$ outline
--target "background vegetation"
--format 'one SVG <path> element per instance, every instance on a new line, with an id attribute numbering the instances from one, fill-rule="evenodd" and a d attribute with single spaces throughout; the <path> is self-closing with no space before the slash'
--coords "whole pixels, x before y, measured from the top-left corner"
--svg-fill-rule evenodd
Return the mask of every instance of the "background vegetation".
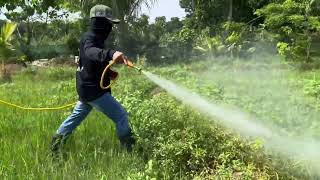
<path id="1" fill-rule="evenodd" d="M 149 17 L 145 15 L 139 15 L 139 8 L 144 4 L 151 6 L 156 2 L 151 0 L 137 1 L 123 0 L 119 1 L 105 0 L 95 1 L 83 0 L 47 1 L 0 1 L 0 7 L 4 7 L 8 10 L 2 13 L 11 21 L 18 23 L 17 30 L 14 35 L 16 37 L 15 46 L 18 51 L 17 55 L 23 60 L 32 61 L 36 59 L 49 58 L 60 56 L 78 55 L 77 48 L 81 34 L 87 30 L 89 8 L 97 3 L 102 3 L 113 7 L 115 13 L 123 22 L 115 28 L 115 32 L 109 40 L 109 47 L 116 47 L 124 51 L 133 58 L 144 56 L 149 64 L 164 64 L 185 61 L 191 57 L 212 56 L 250 57 L 254 52 L 258 52 L 262 49 L 281 54 L 289 61 L 312 62 L 316 60 L 319 43 L 319 31 L 320 27 L 319 16 L 320 10 L 318 0 L 243 0 L 239 1 L 231 0 L 219 0 L 210 2 L 199 0 L 181 0 L 180 5 L 187 13 L 186 19 L 173 18 L 169 20 L 164 17 L 157 17 L 154 23 L 149 23 Z M 70 18 L 70 12 L 79 12 L 79 19 Z M 0 24 L 6 23 L 4 19 Z"/>

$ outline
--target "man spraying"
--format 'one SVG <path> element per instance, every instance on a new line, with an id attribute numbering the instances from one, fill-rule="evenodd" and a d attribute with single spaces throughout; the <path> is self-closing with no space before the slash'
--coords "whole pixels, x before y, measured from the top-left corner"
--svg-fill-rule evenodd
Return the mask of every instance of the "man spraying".
<path id="1" fill-rule="evenodd" d="M 111 31 L 114 24 L 118 24 L 120 21 L 112 16 L 112 11 L 108 6 L 102 5 L 96 5 L 90 9 L 90 30 L 83 35 L 80 44 L 80 59 L 78 65 L 79 65 L 76 74 L 76 82 L 77 92 L 79 96 L 79 100 L 76 105 L 72 113 L 61 125 L 53 137 L 51 145 L 51 150 L 55 156 L 58 154 L 67 137 L 76 129 L 87 116 L 93 108 L 95 108 L 110 118 L 115 123 L 117 132 L 121 145 L 130 151 L 135 141 L 128 122 L 128 117 L 127 113 L 111 94 L 111 88 L 104 90 L 100 88 L 100 78 L 103 72 L 104 68 L 108 65 L 110 60 L 114 61 L 121 64 L 126 64 L 128 63 L 123 53 L 121 52 L 110 49 L 104 49 L 104 43 Z M 114 73 L 109 73 L 109 76 L 104 83 L 104 87 L 110 85 L 110 79 L 115 77 Z"/>

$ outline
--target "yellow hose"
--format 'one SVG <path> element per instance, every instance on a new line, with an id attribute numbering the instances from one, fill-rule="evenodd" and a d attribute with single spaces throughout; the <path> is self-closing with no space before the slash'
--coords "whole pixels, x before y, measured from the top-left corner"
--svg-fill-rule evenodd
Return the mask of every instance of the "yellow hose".
<path id="1" fill-rule="evenodd" d="M 0 99 L 0 103 L 1 103 L 8 106 L 14 107 L 18 109 L 24 110 L 35 111 L 47 111 L 60 110 L 65 109 L 71 107 L 73 107 L 76 103 L 69 104 L 57 107 L 47 108 L 37 108 L 25 107 L 21 106 L 11 103 L 1 100 Z"/>
<path id="2" fill-rule="evenodd" d="M 113 61 L 107 65 L 102 74 L 100 81 L 100 88 L 105 90 L 110 88 L 115 83 L 118 78 L 118 76 L 107 86 L 106 87 L 103 85 L 104 81 L 105 75 L 110 67 L 115 64 L 115 61 Z"/>
<path id="3" fill-rule="evenodd" d="M 47 108 L 49 107 L 43 108 L 25 107 L 15 104 L 5 101 L 0 99 L 0 104 L 4 104 L 4 105 L 12 107 L 23 110 L 34 111 L 50 111 L 66 109 L 66 108 L 73 107 L 76 103 L 67 104 L 62 106 L 54 107 Z M 108 89 L 114 84 L 118 77 L 111 82 L 107 87 L 104 87 L 103 84 L 105 77 L 105 75 L 108 70 L 111 66 L 115 64 L 115 61 L 112 61 L 104 70 L 101 77 L 100 83 L 100 87 L 103 89 Z"/>

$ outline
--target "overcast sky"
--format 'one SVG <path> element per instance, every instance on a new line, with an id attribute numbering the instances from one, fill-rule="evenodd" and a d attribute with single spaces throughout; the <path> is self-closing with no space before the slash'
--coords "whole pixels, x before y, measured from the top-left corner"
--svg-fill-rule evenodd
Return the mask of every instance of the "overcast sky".
<path id="1" fill-rule="evenodd" d="M 156 17 L 162 16 L 166 16 L 168 21 L 169 19 L 170 21 L 171 17 L 177 17 L 181 18 L 185 17 L 185 13 L 183 9 L 181 7 L 180 9 L 179 0 L 158 0 L 158 2 L 153 6 L 151 10 L 149 10 L 145 7 L 142 7 L 142 13 L 144 13 L 150 16 L 150 21 L 153 22 Z"/>
<path id="2" fill-rule="evenodd" d="M 154 4 L 154 5 L 150 10 L 148 9 L 144 6 L 142 7 L 141 14 L 146 14 L 150 16 L 150 21 L 153 22 L 156 17 L 162 16 L 166 16 L 167 20 L 170 20 L 172 16 L 173 17 L 179 17 L 180 19 L 185 17 L 185 13 L 183 9 L 179 7 L 179 0 L 158 0 L 158 2 Z M 0 19 L 4 19 L 5 17 L 2 15 L 0 15 Z"/>

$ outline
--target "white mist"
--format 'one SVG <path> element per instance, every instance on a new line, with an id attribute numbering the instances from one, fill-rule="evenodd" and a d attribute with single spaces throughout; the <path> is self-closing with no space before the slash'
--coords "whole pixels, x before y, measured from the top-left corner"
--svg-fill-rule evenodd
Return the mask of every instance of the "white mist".
<path id="1" fill-rule="evenodd" d="M 265 144 L 264 144 L 266 148 L 272 149 L 277 151 L 292 158 L 292 156 L 301 160 L 303 160 L 314 169 L 317 174 L 320 170 L 320 143 L 316 141 L 303 139 L 299 140 L 281 136 L 275 131 L 259 123 L 253 118 L 246 114 L 240 111 L 220 106 L 208 101 L 203 97 L 197 94 L 190 91 L 189 90 L 170 81 L 159 77 L 149 72 L 143 72 L 149 79 L 164 89 L 170 94 L 180 100 L 184 103 L 195 109 L 199 111 L 210 118 L 219 120 L 219 123 L 226 127 L 231 128 L 237 132 L 244 136 L 248 136 L 256 138 L 262 138 Z"/>

